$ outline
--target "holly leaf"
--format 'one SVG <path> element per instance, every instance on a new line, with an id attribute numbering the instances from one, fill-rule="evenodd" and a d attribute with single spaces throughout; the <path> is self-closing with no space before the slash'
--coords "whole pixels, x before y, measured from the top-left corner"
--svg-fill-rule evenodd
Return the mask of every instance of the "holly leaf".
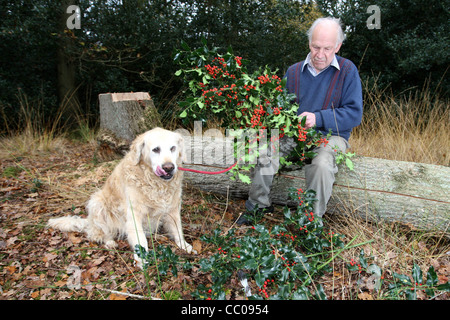
<path id="1" fill-rule="evenodd" d="M 327 300 L 326 293 L 325 295 L 324 290 L 321 284 L 319 284 L 315 293 L 315 297 L 320 300 Z"/>
<path id="2" fill-rule="evenodd" d="M 254 278 L 256 283 L 258 287 L 263 287 L 265 279 L 264 275 L 260 273 L 256 273 L 258 274 L 255 274 Z"/>
<path id="3" fill-rule="evenodd" d="M 438 282 L 438 278 L 434 268 L 435 267 L 431 266 L 430 267 L 427 273 L 427 278 L 426 285 L 432 287 L 430 286 L 435 286 Z"/>
<path id="4" fill-rule="evenodd" d="M 251 183 L 251 181 L 250 177 L 244 174 L 238 173 L 238 176 L 240 180 L 244 183 L 249 184 Z"/>
<path id="5" fill-rule="evenodd" d="M 412 273 L 413 281 L 418 284 L 421 284 L 423 280 L 422 270 L 420 268 L 415 262 L 413 268 Z"/>
<path id="6" fill-rule="evenodd" d="M 381 276 L 382 272 L 381 268 L 378 265 L 372 264 L 367 268 L 367 272 L 368 272 L 374 275 L 375 276 L 371 276 L 374 277 L 374 287 L 377 291 L 381 289 Z"/>
<path id="7" fill-rule="evenodd" d="M 366 261 L 364 250 L 362 249 L 361 248 L 359 260 L 360 264 L 363 268 L 367 268 L 368 264 L 367 263 L 367 259 Z"/>
<path id="8" fill-rule="evenodd" d="M 309 297 L 308 297 L 310 293 L 308 289 L 304 287 L 300 287 L 297 291 L 295 291 L 292 298 L 295 300 L 309 300 Z"/>
<path id="9" fill-rule="evenodd" d="M 405 275 L 396 273 L 394 271 L 393 276 L 393 277 L 399 280 L 401 284 L 409 286 L 413 286 L 412 285 L 411 281 L 409 277 Z"/>
<path id="10" fill-rule="evenodd" d="M 447 282 L 447 283 L 439 285 L 435 288 L 438 290 L 450 292 L 450 282 Z"/>
<path id="11" fill-rule="evenodd" d="M 354 165 L 351 159 L 347 157 L 346 157 L 345 161 L 346 165 L 349 169 L 350 170 L 354 171 L 352 170 L 354 170 Z"/>

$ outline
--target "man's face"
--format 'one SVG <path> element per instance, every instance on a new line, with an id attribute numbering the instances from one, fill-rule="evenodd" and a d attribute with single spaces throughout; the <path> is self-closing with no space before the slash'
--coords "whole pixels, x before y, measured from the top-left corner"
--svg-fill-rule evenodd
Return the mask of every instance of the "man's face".
<path id="1" fill-rule="evenodd" d="M 333 59 L 335 54 L 340 50 L 341 44 L 336 47 L 337 39 L 337 31 L 335 27 L 331 25 L 324 24 L 320 25 L 320 23 L 314 30 L 311 41 L 309 45 L 311 53 L 311 59 L 313 67 L 318 71 L 321 71 L 330 65 Z"/>

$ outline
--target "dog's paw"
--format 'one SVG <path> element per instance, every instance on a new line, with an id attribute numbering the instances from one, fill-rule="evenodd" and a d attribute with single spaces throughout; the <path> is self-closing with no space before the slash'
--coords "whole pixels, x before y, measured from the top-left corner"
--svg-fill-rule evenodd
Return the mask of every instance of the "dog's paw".
<path id="1" fill-rule="evenodd" d="M 109 249 L 113 249 L 117 247 L 117 243 L 113 240 L 109 240 L 105 242 L 105 247 Z"/>
<path id="2" fill-rule="evenodd" d="M 144 269 L 144 262 L 136 253 L 134 256 L 134 260 L 135 266 L 142 270 Z"/>
<path id="3" fill-rule="evenodd" d="M 193 249 L 193 246 L 186 242 L 185 242 L 183 247 L 181 248 L 183 249 L 188 253 L 198 254 L 197 253 L 197 251 Z"/>

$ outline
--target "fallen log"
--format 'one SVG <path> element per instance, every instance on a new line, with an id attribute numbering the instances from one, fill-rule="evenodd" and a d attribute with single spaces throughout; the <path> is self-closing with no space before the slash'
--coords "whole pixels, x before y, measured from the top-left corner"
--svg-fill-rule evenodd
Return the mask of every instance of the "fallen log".
<path id="1" fill-rule="evenodd" d="M 351 214 L 370 221 L 388 221 L 406 224 L 416 229 L 440 231 L 450 236 L 450 198 L 450 168 L 445 166 L 365 157 L 352 157 L 354 165 L 353 171 L 342 165 L 337 173 L 332 197 L 328 204 L 327 214 Z M 247 199 L 250 185 L 237 181 L 231 181 L 229 174 L 209 175 L 185 172 L 185 181 L 190 185 L 209 192 L 226 195 L 237 198 Z M 288 188 L 292 187 L 305 189 L 305 179 L 303 169 L 288 171 L 281 171 L 275 176 L 271 196 L 274 204 L 283 205 L 296 205 L 289 198 Z M 197 170 L 210 171 L 218 171 L 228 166 L 224 160 L 222 165 L 184 164 L 184 167 Z M 192 152 L 197 155 L 202 151 L 197 149 Z"/>
<path id="2" fill-rule="evenodd" d="M 328 204 L 328 214 L 351 214 L 370 221 L 391 221 L 409 225 L 417 229 L 441 231 L 450 237 L 450 167 L 410 162 L 363 157 L 354 157 L 354 172 L 342 166 L 337 174 L 332 196 Z M 130 143 L 138 132 L 142 132 L 156 126 L 161 126 L 161 122 L 148 93 L 100 94 L 101 131 L 106 132 L 100 140 L 100 151 L 103 144 L 105 157 L 111 158 L 123 156 L 127 151 Z M 183 167 L 205 171 L 219 171 L 233 164 L 233 147 L 229 139 L 223 139 L 222 132 L 213 128 L 203 133 L 200 126 L 194 129 L 194 137 L 186 130 L 180 131 L 185 137 L 185 145 L 188 163 Z M 232 181 L 227 174 L 213 175 L 185 172 L 185 181 L 190 185 L 209 192 L 221 194 L 236 198 L 247 198 L 250 185 L 237 181 Z M 288 191 L 290 187 L 306 189 L 304 173 L 301 169 L 288 171 L 280 171 L 275 177 L 271 195 L 274 204 L 283 205 L 296 205 L 289 200 Z"/>

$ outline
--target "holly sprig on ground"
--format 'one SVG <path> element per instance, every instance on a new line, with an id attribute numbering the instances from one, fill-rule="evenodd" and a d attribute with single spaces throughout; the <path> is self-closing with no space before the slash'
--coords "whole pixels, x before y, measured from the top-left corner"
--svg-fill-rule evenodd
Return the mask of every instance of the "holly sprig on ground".
<path id="1" fill-rule="evenodd" d="M 438 277 L 433 266 L 429 267 L 425 278 L 422 270 L 418 264 L 414 262 L 410 275 L 393 272 L 390 279 L 386 279 L 385 271 L 374 262 L 370 263 L 371 257 L 367 257 L 363 249 L 361 249 L 359 256 L 357 260 L 351 259 L 346 265 L 347 269 L 358 273 L 359 274 L 365 273 L 370 275 L 371 286 L 381 295 L 385 296 L 389 299 L 398 299 L 417 300 L 419 292 L 429 299 L 433 299 L 438 292 L 446 291 L 450 292 L 450 282 L 439 284 Z M 382 285 L 386 283 L 388 285 L 383 288 Z"/>
<path id="2" fill-rule="evenodd" d="M 311 190 L 304 190 L 292 188 L 290 193 L 291 199 L 298 202 L 295 208 L 284 207 L 283 212 L 284 219 L 278 224 L 269 224 L 258 222 L 247 229 L 243 235 L 237 237 L 237 229 L 233 228 L 224 231 L 220 228 L 213 229 L 212 233 L 201 237 L 202 243 L 212 248 L 212 254 L 194 263 L 184 261 L 175 257 L 172 251 L 165 250 L 160 245 L 155 252 L 137 250 L 138 255 L 147 261 L 146 266 L 158 265 L 164 276 L 177 275 L 176 268 L 188 269 L 194 267 L 206 278 L 210 279 L 210 284 L 199 284 L 192 292 L 192 298 L 204 300 L 226 299 L 230 292 L 230 286 L 239 286 L 242 291 L 251 288 L 248 299 L 327 299 L 319 280 L 322 275 L 333 271 L 332 264 L 344 251 L 363 246 L 374 240 L 370 240 L 362 243 L 353 244 L 356 237 L 345 243 L 343 235 L 325 229 L 322 218 L 315 216 L 312 210 L 315 199 L 315 192 Z M 385 279 L 383 270 L 367 256 L 362 248 L 359 256 L 345 264 L 348 271 L 358 277 L 365 276 L 375 281 L 374 288 L 380 295 L 392 299 L 416 299 L 418 291 L 422 290 L 430 297 L 441 291 L 450 291 L 449 283 L 439 284 L 434 268 L 430 267 L 425 281 L 419 267 L 415 263 L 411 277 L 394 272 L 391 278 Z M 241 287 L 243 273 L 249 288 Z"/>
<path id="3" fill-rule="evenodd" d="M 219 228 L 215 229 L 210 235 L 205 235 L 201 237 L 202 242 L 213 246 L 214 250 L 212 255 L 199 261 L 198 266 L 205 275 L 209 275 L 212 281 L 212 286 L 199 285 L 192 295 L 195 299 L 225 299 L 227 291 L 225 286 L 237 275 L 237 271 L 241 270 L 247 275 L 248 281 L 252 282 L 258 289 L 248 299 L 296 299 L 325 298 L 321 285 L 314 282 L 316 278 L 328 270 L 334 250 L 345 247 L 340 235 L 325 231 L 322 219 L 313 215 L 312 208 L 315 198 L 315 192 L 310 190 L 304 192 L 300 189 L 291 191 L 291 196 L 299 202 L 294 211 L 287 207 L 283 211 L 285 218 L 283 223 L 275 225 L 270 228 L 263 224 L 257 224 L 249 228 L 242 237 L 235 237 L 236 229 L 232 228 L 225 232 Z M 145 252 L 138 248 L 137 253 L 140 257 L 147 261 L 146 266 L 154 265 L 167 266 L 164 270 L 165 275 L 169 265 L 172 269 L 172 273 L 176 276 L 176 271 L 172 268 L 177 261 L 170 253 L 165 257 L 162 253 Z M 314 288 L 311 294 L 310 287 Z"/>

